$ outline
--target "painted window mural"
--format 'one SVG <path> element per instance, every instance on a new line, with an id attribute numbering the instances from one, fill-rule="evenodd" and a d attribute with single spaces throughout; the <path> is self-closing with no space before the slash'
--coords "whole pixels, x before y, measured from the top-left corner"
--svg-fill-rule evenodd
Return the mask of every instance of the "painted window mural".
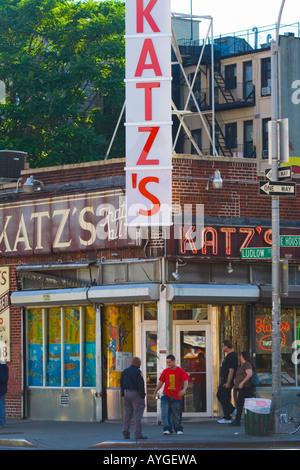
<path id="1" fill-rule="evenodd" d="M 96 387 L 96 358 L 95 331 L 95 312 L 93 308 L 89 307 L 55 307 L 47 309 L 27 309 L 27 324 L 28 386 L 65 387 Z"/>
<path id="2" fill-rule="evenodd" d="M 121 372 L 132 363 L 133 351 L 133 321 L 132 306 L 110 306 L 104 307 L 103 337 L 104 343 L 104 370 L 105 386 L 108 388 L 118 388 L 120 385 Z"/>

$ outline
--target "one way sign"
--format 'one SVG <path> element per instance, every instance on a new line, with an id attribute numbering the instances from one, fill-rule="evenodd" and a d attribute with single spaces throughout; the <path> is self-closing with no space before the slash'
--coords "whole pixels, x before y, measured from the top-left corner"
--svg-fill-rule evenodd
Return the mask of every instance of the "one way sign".
<path id="1" fill-rule="evenodd" d="M 280 182 L 260 181 L 259 184 L 260 188 L 259 189 L 259 195 L 281 196 L 296 196 L 296 184 L 293 182 L 285 182 L 287 183 Z"/>
<path id="2" fill-rule="evenodd" d="M 278 170 L 278 180 L 280 181 L 293 178 L 292 177 L 292 170 L 291 166 L 288 166 L 284 167 L 279 167 Z M 268 180 L 272 180 L 272 170 L 270 169 L 266 169 L 265 172 L 265 176 Z"/>

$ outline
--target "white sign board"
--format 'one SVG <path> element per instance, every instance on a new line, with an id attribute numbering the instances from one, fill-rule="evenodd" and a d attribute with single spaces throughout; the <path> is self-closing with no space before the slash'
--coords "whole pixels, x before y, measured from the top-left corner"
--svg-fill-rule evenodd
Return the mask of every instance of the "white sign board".
<path id="1" fill-rule="evenodd" d="M 128 226 L 168 226 L 172 224 L 172 143 L 171 94 L 171 0 L 126 0 L 126 105 L 126 195 L 127 213 L 126 222 Z"/>

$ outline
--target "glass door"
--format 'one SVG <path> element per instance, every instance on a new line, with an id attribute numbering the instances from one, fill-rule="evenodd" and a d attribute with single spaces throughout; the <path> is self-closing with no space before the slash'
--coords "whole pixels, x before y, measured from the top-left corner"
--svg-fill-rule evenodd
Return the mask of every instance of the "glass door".
<path id="1" fill-rule="evenodd" d="M 211 404 L 212 400 L 211 383 L 212 377 L 208 372 L 212 369 L 210 365 L 211 352 L 210 351 L 210 329 L 209 325 L 175 325 L 175 348 L 177 365 L 181 367 L 188 373 L 190 380 L 187 392 L 183 400 L 183 415 L 190 416 L 196 416 L 201 414 L 210 415 L 212 406 Z"/>
<path id="2" fill-rule="evenodd" d="M 157 408 L 157 401 L 153 397 L 153 393 L 157 384 L 157 338 L 156 323 L 152 325 L 144 325 L 142 329 L 142 350 L 145 351 L 145 356 L 143 353 L 142 362 L 142 370 L 145 382 L 146 394 L 146 405 L 145 414 L 154 413 L 156 414 Z"/>

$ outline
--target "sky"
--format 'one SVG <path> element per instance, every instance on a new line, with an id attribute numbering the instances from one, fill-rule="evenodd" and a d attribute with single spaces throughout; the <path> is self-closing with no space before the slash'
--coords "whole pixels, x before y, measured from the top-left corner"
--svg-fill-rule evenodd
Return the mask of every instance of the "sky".
<path id="1" fill-rule="evenodd" d="M 283 0 L 251 0 L 247 2 L 244 0 L 211 0 L 207 1 L 199 0 L 171 0 L 171 12 L 191 14 L 191 1 L 193 15 L 198 15 L 203 16 L 210 15 L 213 19 L 213 27 L 214 35 L 218 35 L 250 29 L 254 27 L 259 27 L 271 25 L 277 23 L 281 5 Z M 300 0 L 285 0 L 281 20 L 281 25 L 300 22 Z M 200 25 L 201 37 L 205 36 L 207 29 L 207 21 L 203 20 L 203 30 Z"/>

